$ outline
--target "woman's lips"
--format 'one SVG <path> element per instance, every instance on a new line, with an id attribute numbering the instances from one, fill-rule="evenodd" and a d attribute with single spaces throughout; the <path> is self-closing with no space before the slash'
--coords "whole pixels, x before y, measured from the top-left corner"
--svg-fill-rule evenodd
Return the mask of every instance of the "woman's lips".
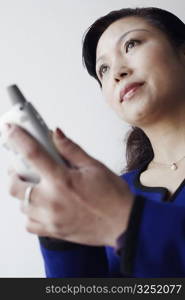
<path id="1" fill-rule="evenodd" d="M 131 88 L 125 93 L 124 94 L 122 98 L 121 97 L 121 102 L 131 99 L 135 94 L 139 88 L 141 88 L 144 84 L 145 83 L 141 83 L 137 84 L 134 84 L 136 85 Z"/>

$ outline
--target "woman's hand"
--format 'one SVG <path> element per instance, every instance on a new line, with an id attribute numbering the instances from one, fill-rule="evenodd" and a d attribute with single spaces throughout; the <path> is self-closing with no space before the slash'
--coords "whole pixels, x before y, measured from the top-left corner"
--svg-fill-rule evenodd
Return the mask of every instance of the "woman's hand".
<path id="1" fill-rule="evenodd" d="M 27 215 L 27 231 L 42 236 L 52 237 L 82 244 L 93 245 L 106 245 L 115 246 L 117 237 L 126 230 L 129 216 L 134 201 L 134 197 L 130 191 L 126 182 L 107 168 L 105 165 L 94 159 L 85 152 L 76 144 L 64 135 L 59 129 L 54 132 L 52 138 L 60 154 L 74 167 L 70 168 L 64 165 L 60 165 L 55 162 L 37 141 L 24 130 L 17 126 L 10 124 L 8 129 L 11 141 L 26 160 L 28 160 L 41 177 L 41 181 L 33 189 L 31 195 L 31 201 L 27 207 L 24 206 L 22 200 L 21 211 Z M 30 184 L 13 171 L 10 173 L 11 179 L 10 190 L 10 194 L 15 197 L 23 200 L 26 189 Z"/>

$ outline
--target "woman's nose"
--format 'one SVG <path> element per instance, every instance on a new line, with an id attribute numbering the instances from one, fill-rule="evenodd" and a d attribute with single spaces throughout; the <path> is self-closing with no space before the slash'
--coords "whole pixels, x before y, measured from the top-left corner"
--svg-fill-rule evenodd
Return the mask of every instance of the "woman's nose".
<path id="1" fill-rule="evenodd" d="M 125 77 L 132 73 L 132 72 L 129 68 L 123 67 L 121 68 L 120 68 L 117 70 L 115 70 L 114 75 L 114 79 L 117 83 L 118 82 L 124 78 Z"/>

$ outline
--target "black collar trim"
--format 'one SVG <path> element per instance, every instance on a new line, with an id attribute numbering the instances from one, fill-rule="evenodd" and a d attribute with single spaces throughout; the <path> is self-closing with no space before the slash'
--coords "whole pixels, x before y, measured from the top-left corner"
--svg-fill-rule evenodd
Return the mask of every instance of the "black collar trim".
<path id="1" fill-rule="evenodd" d="M 146 170 L 147 167 L 150 161 L 146 162 L 141 168 L 138 169 L 138 172 L 137 172 L 133 183 L 136 188 L 145 192 L 148 192 L 157 193 L 161 194 L 162 200 L 162 201 L 167 202 L 171 202 L 175 201 L 175 200 L 177 196 L 181 191 L 184 188 L 185 184 L 185 179 L 183 180 L 176 190 L 171 196 L 169 199 L 169 195 L 170 193 L 169 190 L 167 188 L 158 186 L 156 187 L 151 187 L 143 185 L 140 181 L 140 176 L 143 171 Z"/>

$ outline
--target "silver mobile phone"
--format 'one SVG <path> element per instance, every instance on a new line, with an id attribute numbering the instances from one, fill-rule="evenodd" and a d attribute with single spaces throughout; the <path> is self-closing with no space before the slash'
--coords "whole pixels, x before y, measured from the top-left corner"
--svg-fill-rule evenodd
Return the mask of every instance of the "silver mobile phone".
<path id="1" fill-rule="evenodd" d="M 21 153 L 18 153 L 14 147 L 13 147 L 5 129 L 5 123 L 13 123 L 23 128 L 33 136 L 45 149 L 53 158 L 58 164 L 64 164 L 69 166 L 68 162 L 58 153 L 54 144 L 51 137 L 51 132 L 45 122 L 41 116 L 31 103 L 27 101 L 20 90 L 17 85 L 10 85 L 7 89 L 12 106 L 10 110 L 0 117 L 0 139 L 3 146 L 8 149 L 10 153 L 13 166 L 16 170 L 18 174 L 25 178 L 29 181 L 37 184 L 40 180 L 40 176 L 31 166 L 28 161 L 27 161 L 22 157 Z"/>

